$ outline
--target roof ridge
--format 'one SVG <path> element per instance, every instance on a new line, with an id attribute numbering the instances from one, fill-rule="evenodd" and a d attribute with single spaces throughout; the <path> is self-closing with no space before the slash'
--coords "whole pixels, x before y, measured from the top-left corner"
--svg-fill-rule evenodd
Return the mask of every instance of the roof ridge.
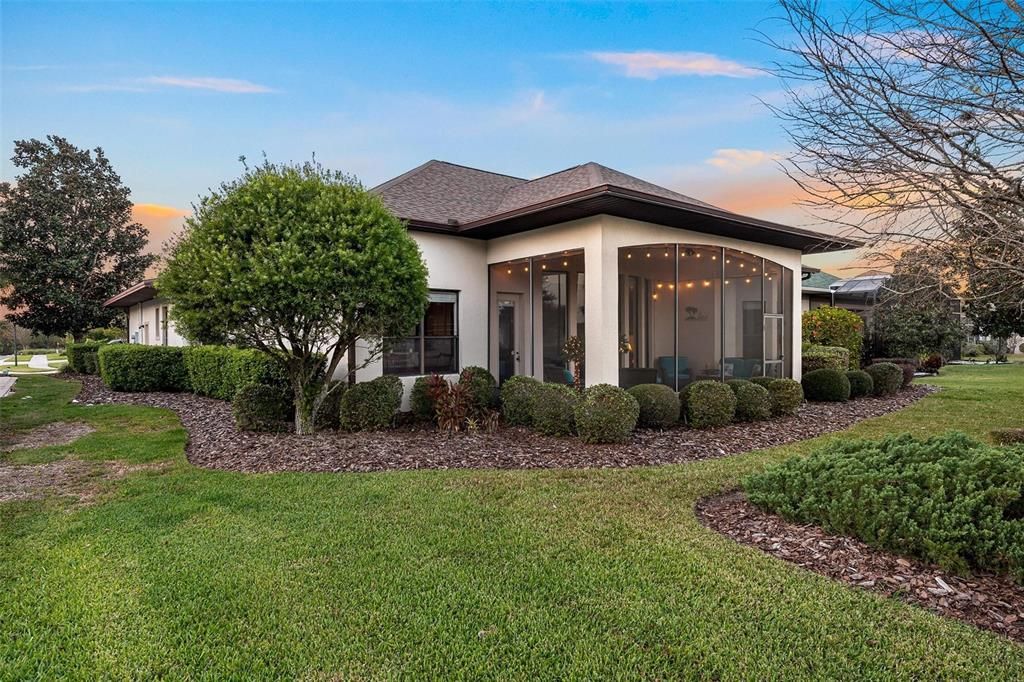
<path id="1" fill-rule="evenodd" d="M 592 180 L 596 184 L 607 184 L 606 178 L 604 178 L 603 169 L 607 167 L 593 161 L 590 161 L 583 165 L 587 168 Z"/>
<path id="2" fill-rule="evenodd" d="M 529 179 L 505 173 L 500 173 L 466 165 L 443 160 L 434 159 L 427 163 L 437 163 L 470 170 L 491 175 L 495 175 L 528 182 L 530 181 Z"/>

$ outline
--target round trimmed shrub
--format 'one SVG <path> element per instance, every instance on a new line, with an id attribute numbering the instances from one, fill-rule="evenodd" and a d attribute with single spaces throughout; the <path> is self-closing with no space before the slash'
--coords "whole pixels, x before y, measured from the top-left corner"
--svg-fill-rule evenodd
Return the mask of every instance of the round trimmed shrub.
<path id="1" fill-rule="evenodd" d="M 850 382 L 845 373 L 835 369 L 826 368 L 812 371 L 804 375 L 802 379 L 802 386 L 806 400 L 820 402 L 845 402 L 850 398 L 851 390 Z"/>
<path id="2" fill-rule="evenodd" d="M 410 392 L 410 409 L 412 413 L 417 419 L 424 420 L 433 420 L 435 416 L 435 406 L 434 401 L 430 393 L 430 388 L 431 376 L 421 376 L 416 379 Z"/>
<path id="3" fill-rule="evenodd" d="M 639 406 L 638 427 L 664 429 L 670 427 L 678 422 L 680 413 L 680 405 L 678 396 L 672 389 L 663 384 L 639 384 L 628 389 L 628 393 L 635 399 Z"/>
<path id="4" fill-rule="evenodd" d="M 768 389 L 746 381 L 730 386 L 736 395 L 735 420 L 740 421 L 759 421 L 768 419 L 771 415 Z"/>
<path id="5" fill-rule="evenodd" d="M 770 411 L 773 416 L 789 416 L 796 415 L 805 397 L 801 383 L 795 380 L 787 378 L 774 379 L 767 389 L 770 401 Z"/>
<path id="6" fill-rule="evenodd" d="M 473 407 L 476 412 L 481 413 L 495 405 L 496 383 L 494 377 L 488 370 L 478 366 L 469 366 L 464 368 L 460 374 L 459 383 L 467 385 L 472 398 Z"/>
<path id="7" fill-rule="evenodd" d="M 876 358 L 872 360 L 872 364 L 890 363 L 895 365 L 901 369 L 902 373 L 902 380 L 901 387 L 908 387 L 912 382 L 918 365 L 917 358 L 910 358 L 900 357 L 898 358 Z"/>
<path id="8" fill-rule="evenodd" d="M 723 383 L 707 380 L 701 380 L 688 385 L 687 408 L 688 423 L 695 428 L 706 428 L 726 425 L 732 421 L 735 414 L 737 401 L 736 396 L 732 389 Z"/>
<path id="9" fill-rule="evenodd" d="M 873 382 L 873 395 L 880 396 L 892 395 L 898 392 L 903 384 L 904 372 L 898 365 L 888 362 L 880 362 L 868 366 L 865 371 L 871 378 Z"/>
<path id="10" fill-rule="evenodd" d="M 401 406 L 402 388 L 401 381 L 396 376 L 382 376 L 371 381 L 358 383 L 347 388 L 341 399 L 339 426 L 348 431 L 368 431 L 385 429 L 391 426 L 395 414 Z"/>
<path id="11" fill-rule="evenodd" d="M 532 377 L 517 375 L 506 380 L 500 388 L 501 410 L 506 422 L 511 425 L 530 426 L 533 420 L 534 405 L 537 399 L 542 382 Z"/>
<path id="12" fill-rule="evenodd" d="M 851 392 L 850 397 L 854 399 L 870 395 L 874 392 L 874 382 L 872 376 L 863 370 L 852 370 L 846 373 L 851 386 Z"/>
<path id="13" fill-rule="evenodd" d="M 632 432 L 636 426 L 640 412 L 638 401 L 624 389 L 607 384 L 599 384 L 588 388 L 576 405 L 574 411 L 575 425 L 580 438 L 584 443 L 620 443 L 628 441 Z"/>
<path id="14" fill-rule="evenodd" d="M 236 425 L 242 430 L 266 432 L 284 432 L 291 428 L 294 418 L 294 406 L 292 398 L 288 391 L 280 387 L 254 383 L 245 385 L 238 390 L 232 400 L 232 409 Z"/>
<path id="15" fill-rule="evenodd" d="M 726 383 L 735 393 L 740 386 L 748 385 L 752 382 L 744 379 L 729 379 L 724 382 Z"/>
<path id="16" fill-rule="evenodd" d="M 337 430 L 340 425 L 340 409 L 342 397 L 347 388 L 347 383 L 343 381 L 329 381 L 328 386 L 328 394 L 321 403 L 314 419 L 315 430 Z"/>
<path id="17" fill-rule="evenodd" d="M 542 383 L 536 389 L 536 396 L 532 406 L 532 421 L 534 428 L 545 435 L 554 436 L 566 436 L 573 434 L 574 424 L 574 410 L 580 398 L 579 392 L 566 385 L 551 383 Z"/>
<path id="18" fill-rule="evenodd" d="M 773 377 L 763 376 L 759 376 L 757 377 L 752 377 L 749 381 L 754 384 L 759 385 L 767 389 L 777 379 Z"/>

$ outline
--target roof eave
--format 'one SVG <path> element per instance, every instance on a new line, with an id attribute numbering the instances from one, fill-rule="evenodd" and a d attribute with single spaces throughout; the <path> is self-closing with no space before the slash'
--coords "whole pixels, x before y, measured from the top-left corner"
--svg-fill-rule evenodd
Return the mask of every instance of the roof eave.
<path id="1" fill-rule="evenodd" d="M 746 235 L 747 240 L 773 244 L 784 240 L 792 248 L 798 248 L 804 253 L 820 253 L 858 248 L 864 245 L 859 241 L 815 233 L 733 213 L 712 207 L 681 202 L 610 185 L 603 185 L 478 220 L 461 226 L 455 232 L 461 235 L 486 239 L 503 235 L 502 225 L 509 226 L 517 221 L 525 225 L 531 222 L 541 223 L 531 227 L 515 228 L 506 233 L 521 232 L 543 226 L 543 221 L 538 219 L 540 215 L 603 199 L 637 203 L 680 213 L 685 216 L 700 216 L 736 226 L 738 231 L 752 230 L 765 231 L 772 239 L 754 238 L 753 234 Z M 624 204 L 621 211 L 611 214 L 631 217 Z M 590 214 L 609 213 L 608 209 L 596 211 Z M 562 220 L 551 220 L 546 224 L 554 224 Z M 687 226 L 698 231 L 709 232 L 692 226 Z"/>
<path id="2" fill-rule="evenodd" d="M 142 281 L 104 301 L 103 306 L 110 308 L 122 308 L 129 307 L 138 303 L 156 298 L 156 290 L 153 285 L 155 280 L 151 279 L 147 279 Z"/>

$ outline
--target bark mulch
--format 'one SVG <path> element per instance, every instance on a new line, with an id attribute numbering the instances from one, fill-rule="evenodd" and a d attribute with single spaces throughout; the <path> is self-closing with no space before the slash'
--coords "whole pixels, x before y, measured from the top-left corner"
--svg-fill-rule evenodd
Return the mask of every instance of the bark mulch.
<path id="1" fill-rule="evenodd" d="M 442 435 L 429 426 L 409 424 L 385 432 L 357 433 L 325 432 L 307 436 L 242 432 L 234 426 L 230 403 L 183 393 L 119 393 L 108 390 L 96 376 L 80 376 L 83 386 L 77 401 L 84 403 L 126 403 L 168 408 L 178 414 L 190 437 L 185 453 L 192 464 L 210 468 L 247 472 L 298 471 L 372 471 L 402 469 L 497 468 L 502 469 L 620 467 L 676 463 L 716 457 L 784 444 L 844 429 L 861 420 L 890 413 L 912 404 L 935 389 L 917 385 L 888 398 L 868 398 L 837 404 L 805 404 L 797 416 L 763 422 L 733 425 L 704 431 L 682 428 L 660 431 L 638 430 L 629 443 L 618 445 L 587 445 L 574 438 L 551 438 L 519 427 L 502 427 L 492 433 Z"/>
<path id="2" fill-rule="evenodd" d="M 740 543 L 755 547 L 767 553 L 806 569 L 855 586 L 912 603 L 948 617 L 952 617 L 1024 642 L 1024 587 L 1008 577 L 978 572 L 968 576 L 951 575 L 934 565 L 874 548 L 854 538 L 832 535 L 818 526 L 793 523 L 754 506 L 742 493 L 734 492 L 701 500 L 696 507 L 697 518 L 706 526 Z"/>

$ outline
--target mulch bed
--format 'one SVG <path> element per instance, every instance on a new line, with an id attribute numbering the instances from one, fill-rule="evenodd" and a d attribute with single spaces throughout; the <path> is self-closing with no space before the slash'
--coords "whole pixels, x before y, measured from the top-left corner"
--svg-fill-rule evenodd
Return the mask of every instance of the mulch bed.
<path id="1" fill-rule="evenodd" d="M 704 525 L 740 543 L 752 546 L 793 564 L 851 585 L 904 600 L 948 617 L 952 617 L 1024 642 L 1024 587 L 1007 577 L 978 572 L 968 576 L 951 575 L 934 565 L 874 548 L 854 538 L 832 535 L 818 526 L 793 523 L 755 507 L 742 493 L 735 492 L 698 501 L 696 515 Z"/>
<path id="2" fill-rule="evenodd" d="M 902 409 L 936 389 L 916 385 L 894 396 L 830 404 L 816 403 L 803 405 L 798 416 L 704 430 L 677 428 L 664 431 L 638 430 L 629 443 L 618 445 L 587 445 L 574 438 L 551 438 L 519 427 L 503 427 L 491 433 L 441 435 L 430 426 L 407 424 L 389 431 L 365 433 L 323 432 L 307 436 L 242 432 L 235 427 L 229 403 L 190 394 L 168 393 L 119 393 L 108 390 L 96 376 L 78 376 L 84 385 L 78 399 L 81 403 L 126 403 L 169 408 L 178 414 L 190 437 L 185 453 L 192 464 L 211 468 L 247 472 L 298 471 L 372 471 L 402 469 L 497 468 L 502 469 L 619 467 L 667 464 L 711 458 L 789 443 L 848 428 L 853 423 Z"/>

